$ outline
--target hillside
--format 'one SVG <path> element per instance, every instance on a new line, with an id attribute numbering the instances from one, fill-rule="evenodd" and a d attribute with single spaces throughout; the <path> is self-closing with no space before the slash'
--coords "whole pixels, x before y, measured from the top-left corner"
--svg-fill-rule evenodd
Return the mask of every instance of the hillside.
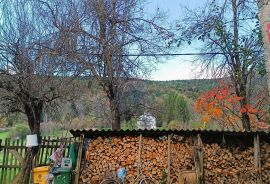
<path id="1" fill-rule="evenodd" d="M 158 126 L 166 126 L 168 122 L 165 117 L 168 109 L 165 105 L 165 101 L 168 95 L 175 94 L 183 97 L 186 102 L 187 100 L 187 106 L 188 110 L 191 115 L 189 122 L 199 121 L 197 115 L 194 115 L 192 106 L 195 100 L 201 93 L 210 89 L 217 84 L 217 80 L 204 79 L 199 79 L 197 80 L 180 80 L 168 81 L 132 80 L 128 86 L 128 90 L 124 91 L 123 96 L 121 99 L 122 121 L 123 128 L 134 128 L 137 118 L 145 112 L 149 112 L 155 116 L 157 120 Z M 105 95 L 95 81 L 91 81 L 88 85 L 85 84 L 89 82 L 83 79 L 78 81 L 78 87 L 81 88 L 78 92 L 79 99 L 74 99 L 44 111 L 43 123 L 48 121 L 49 125 L 41 127 L 47 131 L 58 131 L 58 129 L 83 128 L 110 128 L 110 119 L 109 104 Z M 12 126 L 24 124 L 27 128 L 26 118 L 24 115 L 16 113 L 1 119 L 1 127 Z"/>
<path id="2" fill-rule="evenodd" d="M 201 93 L 209 90 L 216 85 L 217 85 L 217 80 L 215 79 L 194 79 L 192 80 L 183 80 L 163 81 L 145 81 L 145 84 L 151 94 L 153 93 L 156 97 L 162 96 L 162 95 L 174 92 L 181 94 L 185 96 L 190 99 L 195 100 Z"/>

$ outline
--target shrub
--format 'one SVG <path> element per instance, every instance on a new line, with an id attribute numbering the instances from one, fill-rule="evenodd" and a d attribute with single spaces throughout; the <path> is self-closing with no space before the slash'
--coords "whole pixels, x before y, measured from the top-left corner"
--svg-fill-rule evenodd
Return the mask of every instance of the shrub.
<path id="1" fill-rule="evenodd" d="M 173 120 L 169 122 L 167 126 L 167 128 L 172 129 L 181 129 L 181 123 L 177 121 Z"/>

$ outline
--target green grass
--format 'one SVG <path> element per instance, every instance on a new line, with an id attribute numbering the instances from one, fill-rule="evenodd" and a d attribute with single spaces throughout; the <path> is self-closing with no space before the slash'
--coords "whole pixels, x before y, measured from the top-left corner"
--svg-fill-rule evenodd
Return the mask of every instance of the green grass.
<path id="1" fill-rule="evenodd" d="M 70 137 L 73 135 L 71 134 L 70 133 L 70 132 L 66 130 L 56 130 L 58 131 L 54 131 L 49 133 L 43 133 L 40 135 L 45 136 L 59 137 L 63 137 L 61 136 L 66 137 Z"/>
<path id="2" fill-rule="evenodd" d="M 3 131 L 1 132 L 0 133 L 0 139 L 2 139 L 2 144 L 3 144 L 5 139 L 9 136 L 9 131 Z M 0 165 L 2 165 L 3 157 L 3 153 L 4 152 L 0 151 Z"/>
<path id="3" fill-rule="evenodd" d="M 62 130 L 58 130 L 58 131 L 51 132 L 46 134 L 44 133 L 42 133 L 42 136 L 46 136 L 59 137 L 65 136 L 70 137 L 72 136 L 69 131 Z M 2 131 L 4 132 L 0 132 L 0 140 L 1 138 L 3 142 L 4 140 L 5 139 L 9 137 L 9 133 L 11 132 L 8 131 Z"/>
<path id="4" fill-rule="evenodd" d="M 3 139 L 1 140 L 8 138 L 9 134 L 9 131 L 2 131 L 4 132 L 0 132 L 0 139 Z"/>

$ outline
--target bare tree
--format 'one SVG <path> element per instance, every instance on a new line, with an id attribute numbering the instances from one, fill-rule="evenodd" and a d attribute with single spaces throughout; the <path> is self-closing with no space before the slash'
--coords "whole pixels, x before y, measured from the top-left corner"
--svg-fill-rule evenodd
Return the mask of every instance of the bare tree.
<path id="1" fill-rule="evenodd" d="M 28 124 L 32 134 L 37 134 L 40 143 L 40 125 L 42 118 L 43 107 L 52 103 L 61 97 L 70 94 L 72 90 L 65 90 L 72 84 L 70 76 L 77 75 L 74 71 L 76 66 L 67 63 L 64 57 L 60 57 L 61 46 L 58 41 L 59 37 L 57 30 L 52 27 L 44 17 L 40 16 L 40 12 L 36 11 L 40 7 L 36 2 L 32 1 L 12 0 L 13 1 L 5 0 L 0 3 L 1 20 L 0 23 L 0 100 L 1 106 L 5 107 L 5 111 L 12 112 L 20 112 L 25 114 L 28 120 Z M 29 163 L 38 151 L 38 147 L 29 150 L 23 167 L 17 181 L 23 183 L 29 183 L 30 164 Z"/>
<path id="2" fill-rule="evenodd" d="M 113 129 L 120 129 L 120 121 L 121 117 L 120 108 L 121 94 L 128 79 L 145 75 L 156 61 L 155 57 L 148 59 L 139 56 L 144 53 L 149 54 L 159 52 L 164 52 L 165 48 L 162 41 L 173 35 L 166 29 L 161 24 L 164 17 L 160 11 L 150 18 L 144 10 L 144 1 L 140 0 L 93 0 L 71 1 L 67 0 L 65 1 L 58 1 L 44 2 L 47 6 L 48 11 L 54 19 L 55 26 L 65 35 L 69 45 L 69 50 L 65 50 L 66 54 L 73 60 L 85 67 L 86 75 L 96 79 L 109 100 L 111 115 L 111 123 Z M 130 56 L 132 54 L 135 56 Z"/>
<path id="3" fill-rule="evenodd" d="M 227 1 L 211 1 L 199 9 L 195 10 L 187 10 L 186 15 L 181 24 L 180 29 L 185 40 L 192 41 L 195 39 L 200 41 L 201 51 L 211 53 L 200 57 L 205 70 L 213 70 L 211 72 L 220 76 L 225 73 L 229 75 L 231 80 L 233 83 L 237 96 L 244 97 L 240 102 L 241 108 L 245 108 L 251 102 L 247 91 L 248 87 L 249 77 L 256 75 L 256 68 L 263 63 L 262 53 L 262 49 L 260 40 L 259 25 L 256 24 L 257 18 L 257 9 L 256 2 L 241 0 L 229 0 Z M 242 124 L 244 129 L 249 130 L 250 128 L 250 119 L 247 112 L 242 112 L 241 115 Z"/>

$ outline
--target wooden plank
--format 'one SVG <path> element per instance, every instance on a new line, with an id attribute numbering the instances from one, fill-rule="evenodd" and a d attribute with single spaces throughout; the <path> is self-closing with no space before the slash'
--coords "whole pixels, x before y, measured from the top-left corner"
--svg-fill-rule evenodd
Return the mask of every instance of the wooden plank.
<path id="1" fill-rule="evenodd" d="M 3 147 L 7 148 L 5 149 L 25 149 L 25 145 L 17 145 L 19 146 L 15 145 L 8 145 Z M 22 140 L 23 140 L 23 139 L 22 138 Z"/>
<path id="2" fill-rule="evenodd" d="M 25 157 L 25 151 L 26 147 L 24 146 L 24 148 L 19 148 L 18 152 L 24 159 Z M 21 139 L 20 143 L 19 143 L 21 146 L 24 145 L 24 140 L 25 139 Z M 20 166 L 19 170 L 19 172 L 21 168 Z"/>
<path id="3" fill-rule="evenodd" d="M 64 139 L 64 143 L 63 141 L 60 145 L 64 146 L 63 147 L 62 154 L 63 157 L 66 157 L 66 154 L 68 151 L 67 152 L 68 148 L 68 139 Z M 62 141 L 62 139 L 60 140 L 59 141 L 58 143 L 60 143 L 60 141 Z M 58 145 L 59 145 L 59 144 L 58 144 Z"/>
<path id="4" fill-rule="evenodd" d="M 62 138 L 58 140 L 56 139 L 47 139 L 43 141 L 57 142 L 61 142 L 66 143 L 69 138 Z M 48 137 L 49 137 L 49 136 L 48 135 Z"/>
<path id="5" fill-rule="evenodd" d="M 138 167 L 137 165 L 138 168 L 137 173 L 138 177 L 141 173 L 141 159 L 142 145 L 142 134 L 140 134 L 139 139 L 139 143 L 138 158 Z"/>
<path id="6" fill-rule="evenodd" d="M 55 142 L 55 146 L 53 152 L 56 151 L 57 148 L 61 146 L 62 142 L 60 144 L 60 139 L 57 135 L 56 140 L 58 141 Z"/>
<path id="7" fill-rule="evenodd" d="M 63 157 L 67 157 L 69 150 L 69 139 L 65 139 L 67 140 L 63 143 L 59 145 L 63 145 L 64 150 L 63 148 L 63 155 L 62 153 Z"/>
<path id="8" fill-rule="evenodd" d="M 17 175 L 19 170 L 19 168 L 16 168 L 15 171 L 15 175 Z M 15 163 L 13 164 L 17 165 L 19 161 L 17 160 L 19 159 L 15 159 Z M 19 145 L 20 141 L 19 143 L 19 139 L 16 140 L 16 145 Z M 15 150 L 19 155 L 18 149 L 15 149 Z"/>
<path id="9" fill-rule="evenodd" d="M 39 165 L 38 161 L 39 161 L 40 152 L 40 148 L 41 148 L 39 144 L 39 148 L 37 154 L 34 156 L 33 161 L 33 167 L 37 167 Z"/>
<path id="10" fill-rule="evenodd" d="M 53 145 L 51 150 L 51 154 L 50 155 L 54 154 L 52 153 L 55 152 L 58 147 L 61 147 L 59 146 L 63 143 L 59 141 L 60 142 L 56 141 L 53 141 L 52 143 Z M 59 140 L 61 138 L 57 137 L 56 136 L 56 140 Z"/>
<path id="11" fill-rule="evenodd" d="M 167 179 L 167 183 L 171 184 L 169 183 L 171 183 L 171 171 L 170 173 L 171 169 L 171 134 L 169 134 L 168 137 L 168 168 Z"/>
<path id="12" fill-rule="evenodd" d="M 10 160 L 9 155 L 9 149 L 7 149 L 6 152 L 5 165 L 7 166 L 9 163 L 9 158 Z M 7 183 L 8 168 L 4 168 L 4 183 Z M 10 138 L 7 138 L 7 145 L 10 145 Z"/>
<path id="13" fill-rule="evenodd" d="M 204 178 L 203 161 L 203 155 L 202 142 L 200 134 L 197 134 L 196 138 L 195 139 L 195 156 L 194 154 L 195 160 L 195 166 L 196 172 L 198 176 L 198 182 L 199 184 L 203 184 L 204 182 Z"/>
<path id="14" fill-rule="evenodd" d="M 67 143 L 66 144 L 68 145 L 68 149 L 67 149 L 65 157 L 69 157 L 70 151 L 70 146 L 72 143 L 72 138 L 69 138 Z"/>
<path id="15" fill-rule="evenodd" d="M 20 168 L 21 167 L 18 163 L 17 165 L 13 164 L 15 165 L 0 165 L 0 168 L 6 168 L 4 169 L 11 168 Z"/>
<path id="16" fill-rule="evenodd" d="M 49 147 L 49 156 L 51 156 L 55 149 L 54 150 L 55 146 L 55 141 L 50 141 L 52 142 L 48 142 L 52 145 Z"/>
<path id="17" fill-rule="evenodd" d="M 77 163 L 76 167 L 75 172 L 74 184 L 79 184 L 80 169 L 82 156 L 82 152 L 84 140 L 84 136 L 83 133 L 80 137 L 80 141 L 78 154 Z"/>
<path id="18" fill-rule="evenodd" d="M 45 146 L 44 148 L 45 143 L 46 142 L 42 141 L 41 142 L 40 150 L 41 148 L 40 153 L 41 154 L 39 158 L 39 166 L 42 165 L 43 162 L 46 163 L 46 159 L 45 161 L 43 161 L 44 153 Z M 43 138 L 46 139 L 46 136 Z"/>
<path id="19" fill-rule="evenodd" d="M 44 139 L 44 143 L 46 143 L 46 147 L 45 150 L 46 148 L 45 157 L 45 164 L 47 162 L 49 155 L 48 157 L 49 151 L 48 147 L 50 143 L 50 136 L 48 136 L 48 140 L 47 141 L 45 140 Z"/>
<path id="20" fill-rule="evenodd" d="M 7 145 L 7 139 L 5 139 L 5 141 L 3 149 L 3 155 L 2 166 L 6 165 L 5 164 L 6 156 L 6 149 L 5 145 Z M 4 178 L 5 168 L 1 168 L 1 179 L 0 183 L 3 184 L 4 184 Z"/>
<path id="21" fill-rule="evenodd" d="M 13 174 L 15 173 L 15 168 L 10 168 L 8 174 L 8 182 L 12 181 Z M 14 157 L 12 153 L 12 151 L 15 151 L 13 150 L 9 150 L 10 154 L 9 163 L 10 166 L 13 166 L 13 163 Z M 12 141 L 12 145 L 14 146 L 15 145 L 15 141 Z"/>
<path id="22" fill-rule="evenodd" d="M 256 175 L 256 183 L 258 184 L 262 184 L 262 174 L 261 163 L 260 146 L 259 135 L 257 134 L 255 135 L 254 136 L 254 163 Z"/>

